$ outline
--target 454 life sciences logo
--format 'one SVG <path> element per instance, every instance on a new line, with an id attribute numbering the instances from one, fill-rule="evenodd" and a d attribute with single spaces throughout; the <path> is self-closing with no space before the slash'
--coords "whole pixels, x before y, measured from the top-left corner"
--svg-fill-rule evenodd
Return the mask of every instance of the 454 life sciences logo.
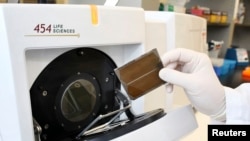
<path id="1" fill-rule="evenodd" d="M 41 23 L 43 24 L 38 24 L 34 26 L 33 31 L 34 33 L 35 31 L 35 34 L 29 35 L 27 36 L 75 36 L 79 37 L 80 36 L 79 33 L 76 33 L 76 30 L 72 28 L 67 28 L 65 25 L 61 24 L 45 24 Z"/>

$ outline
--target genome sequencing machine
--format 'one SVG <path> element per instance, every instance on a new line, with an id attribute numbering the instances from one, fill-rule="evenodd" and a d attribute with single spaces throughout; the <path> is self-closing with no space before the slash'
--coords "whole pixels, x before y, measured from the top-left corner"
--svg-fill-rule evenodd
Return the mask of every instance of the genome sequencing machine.
<path id="1" fill-rule="evenodd" d="M 151 141 L 155 139 L 159 141 L 172 141 L 184 136 L 198 127 L 192 108 L 186 107 L 178 111 L 168 112 L 164 109 L 143 96 L 133 100 L 129 98 L 115 72 L 117 68 L 141 56 L 158 45 L 160 50 L 166 51 L 166 41 L 174 39 L 169 37 L 166 29 L 168 22 L 163 15 L 162 20 L 150 18 L 152 15 L 146 18 L 147 12 L 140 8 L 124 7 L 114 7 L 91 5 L 59 5 L 48 4 L 44 5 L 32 4 L 0 4 L 0 62 L 2 66 L 0 72 L 0 109 L 1 113 L 0 122 L 0 141 L 99 141 L 112 140 L 116 141 L 139 140 Z M 153 29 L 162 29 L 162 42 L 152 36 L 158 31 Z M 147 109 L 148 104 L 156 106 Z M 162 91 L 164 94 L 164 87 L 161 87 Z"/>

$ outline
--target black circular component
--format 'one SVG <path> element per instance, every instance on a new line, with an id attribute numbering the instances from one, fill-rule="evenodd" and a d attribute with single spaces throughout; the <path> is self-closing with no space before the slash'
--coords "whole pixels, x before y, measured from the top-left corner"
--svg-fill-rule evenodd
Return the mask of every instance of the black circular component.
<path id="1" fill-rule="evenodd" d="M 72 122 L 77 122 L 82 121 L 88 117 L 88 115 L 90 115 L 94 108 L 99 102 L 98 94 L 99 92 L 98 86 L 95 82 L 90 80 L 92 78 L 88 79 L 83 79 L 79 78 L 81 79 L 77 79 L 74 81 L 70 81 L 70 84 L 65 84 L 66 87 L 63 87 L 60 94 L 58 94 L 59 98 L 59 100 L 57 100 L 57 104 L 60 109 L 60 113 L 63 117 Z"/>
<path id="2" fill-rule="evenodd" d="M 60 88 L 58 90 L 55 101 L 54 109 L 56 113 L 58 120 L 63 128 L 64 128 L 69 131 L 84 126 L 86 121 L 90 118 L 95 116 L 100 108 L 100 102 L 101 104 L 100 98 L 101 94 L 100 91 L 100 87 L 95 77 L 87 73 L 79 73 L 77 74 L 72 76 L 62 83 Z"/>
<path id="3" fill-rule="evenodd" d="M 30 90 L 33 117 L 35 118 L 42 128 L 41 140 L 51 141 L 60 140 L 70 136 L 74 136 L 93 121 L 98 115 L 105 114 L 120 108 L 116 100 L 114 91 L 116 89 L 120 89 L 120 83 L 114 72 L 116 66 L 112 59 L 102 51 L 96 49 L 83 47 L 85 48 L 79 48 L 68 51 L 62 54 L 49 63 L 39 75 L 32 86 Z M 105 122 L 110 119 L 105 118 L 103 122 Z"/>

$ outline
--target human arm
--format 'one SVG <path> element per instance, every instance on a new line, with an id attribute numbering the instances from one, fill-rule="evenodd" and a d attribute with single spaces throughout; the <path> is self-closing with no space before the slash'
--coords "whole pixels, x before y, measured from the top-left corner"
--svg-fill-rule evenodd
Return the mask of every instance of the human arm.
<path id="1" fill-rule="evenodd" d="M 223 87 L 225 88 L 226 100 L 226 111 L 227 115 L 226 120 L 227 124 L 250 124 L 250 83 L 243 83 L 234 89 L 227 87 Z"/>

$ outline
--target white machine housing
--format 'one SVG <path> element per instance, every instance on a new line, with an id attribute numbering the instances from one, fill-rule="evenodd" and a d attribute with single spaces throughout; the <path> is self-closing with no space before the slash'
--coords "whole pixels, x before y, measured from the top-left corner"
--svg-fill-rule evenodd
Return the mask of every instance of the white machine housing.
<path id="1" fill-rule="evenodd" d="M 45 66 L 60 54 L 72 49 L 82 47 L 90 47 L 98 49 L 108 54 L 118 66 L 122 65 L 141 55 L 145 52 L 145 37 L 150 34 L 146 33 L 145 14 L 142 8 L 116 7 L 111 7 L 88 5 L 59 5 L 15 4 L 2 4 L 0 7 L 0 45 L 1 49 L 0 60 L 0 64 L 2 65 L 0 86 L 1 91 L 0 96 L 0 109 L 1 113 L 0 124 L 0 141 L 34 141 L 34 136 L 31 106 L 29 90 L 36 78 Z M 149 141 L 155 138 L 162 140 L 174 140 L 178 137 L 185 135 L 197 127 L 196 121 L 190 107 L 186 107 L 179 112 L 171 112 L 158 121 L 134 132 L 116 139 L 118 140 L 145 139 Z M 144 112 L 144 96 L 132 102 L 132 108 L 136 113 L 140 113 Z M 186 120 L 181 119 L 185 114 Z M 170 40 L 164 36 L 161 38 Z M 166 24 L 167 20 L 162 23 Z"/>
<path id="2" fill-rule="evenodd" d="M 208 50 L 207 45 L 207 39 L 206 35 L 207 27 L 206 20 L 200 17 L 192 15 L 181 13 L 170 12 L 164 11 L 160 12 L 154 11 L 145 11 L 146 27 L 146 51 L 150 50 L 156 46 L 161 56 L 166 52 L 172 49 L 177 48 L 186 48 L 200 52 L 207 53 Z M 165 94 L 167 93 L 163 85 L 161 88 L 155 90 L 151 93 L 145 96 L 145 111 L 151 110 L 157 107 L 163 107 L 166 111 L 171 110 L 174 106 L 178 106 L 185 105 L 190 103 L 185 94 L 182 88 L 175 86 L 174 90 L 172 94 Z"/>
<path id="3" fill-rule="evenodd" d="M 118 66 L 138 56 L 144 52 L 144 38 L 145 34 L 144 17 L 144 11 L 141 9 L 130 8 L 100 7 L 93 9 L 94 7 L 87 5 L 77 5 L 73 6 L 63 5 L 12 5 L 1 5 L 0 20 L 4 21 L 0 23 L 1 60 L 2 68 L 5 68 L 1 72 L 1 82 L 0 89 L 2 90 L 1 94 L 0 105 L 2 113 L 4 113 L 1 117 L 1 132 L 3 140 L 28 141 L 33 141 L 33 129 L 29 90 L 33 82 L 45 66 L 56 57 L 67 50 L 79 47 L 91 47 L 99 49 L 110 55 Z M 135 111 L 139 112 L 143 112 L 143 98 L 138 100 Z M 59 33 L 55 30 L 65 30 L 72 33 Z M 98 18 L 98 23 L 93 23 L 94 18 Z M 51 32 L 47 27 L 51 25 Z"/>

